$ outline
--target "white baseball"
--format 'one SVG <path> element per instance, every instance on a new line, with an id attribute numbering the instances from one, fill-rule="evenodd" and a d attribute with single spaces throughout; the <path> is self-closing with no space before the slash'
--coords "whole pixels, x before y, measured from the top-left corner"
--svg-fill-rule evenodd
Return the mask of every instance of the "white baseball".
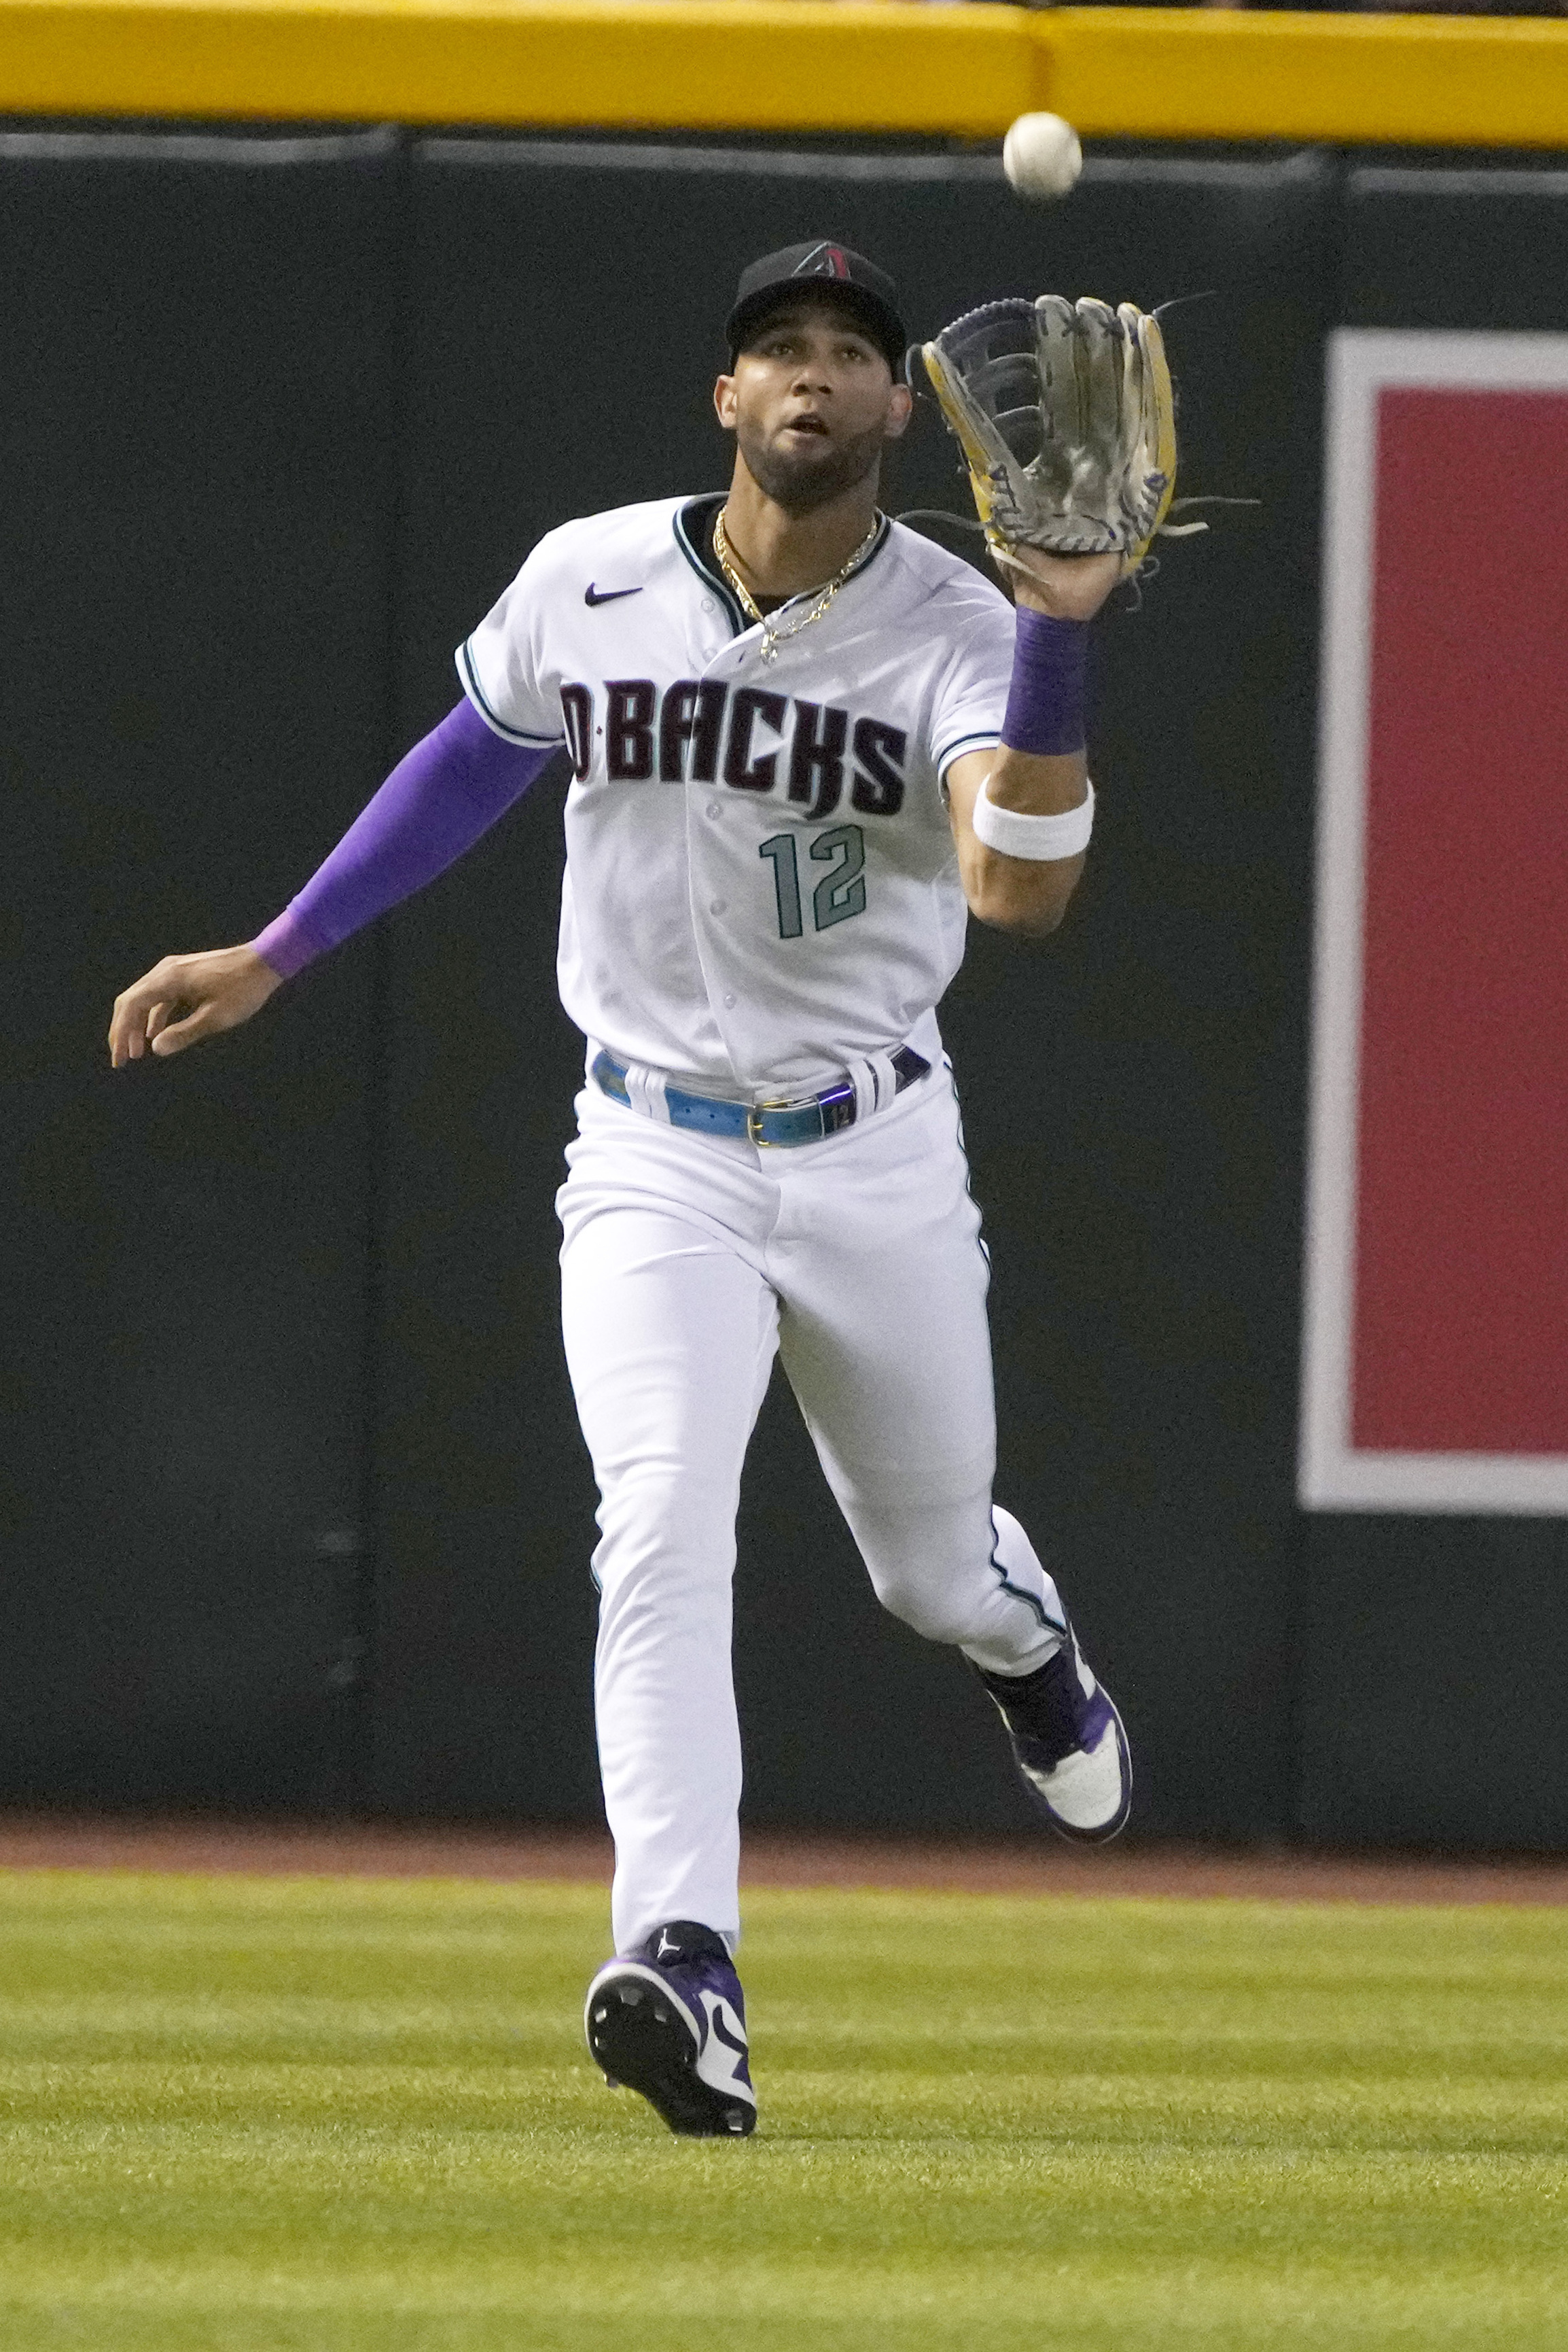
<path id="1" fill-rule="evenodd" d="M 1071 123 L 1051 112 L 1030 112 L 1017 118 L 1007 131 L 1003 147 L 1003 170 L 1011 187 L 1022 196 L 1041 199 L 1061 196 L 1074 185 L 1081 173 L 1082 161 L 1080 141 Z"/>

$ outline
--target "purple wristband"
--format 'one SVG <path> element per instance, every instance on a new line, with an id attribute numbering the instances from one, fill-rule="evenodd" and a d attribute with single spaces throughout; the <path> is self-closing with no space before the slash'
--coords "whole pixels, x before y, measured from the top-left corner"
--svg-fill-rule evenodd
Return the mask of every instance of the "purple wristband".
<path id="1" fill-rule="evenodd" d="M 252 942 L 257 953 L 285 980 L 432 880 L 465 853 L 526 791 L 552 755 L 554 746 L 517 746 L 500 740 L 465 699 L 405 756 L 299 894 Z"/>
<path id="2" fill-rule="evenodd" d="M 1055 756 L 1082 751 L 1085 742 L 1086 667 L 1089 623 L 1058 619 L 1024 604 L 1016 610 L 1014 660 L 1001 740 L 1005 747 L 1037 756 Z"/>

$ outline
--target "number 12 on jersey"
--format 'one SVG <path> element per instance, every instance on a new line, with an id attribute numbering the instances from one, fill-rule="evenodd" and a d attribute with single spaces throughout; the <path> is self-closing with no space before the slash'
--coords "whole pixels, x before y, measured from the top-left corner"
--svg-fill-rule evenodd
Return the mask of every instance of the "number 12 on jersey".
<path id="1" fill-rule="evenodd" d="M 812 928 L 820 932 L 865 910 L 864 836 L 860 825 L 847 824 L 831 828 L 812 839 L 810 853 L 812 861 L 831 866 L 811 892 Z M 784 831 L 761 843 L 758 855 L 772 863 L 779 937 L 783 940 L 802 937 L 804 925 L 797 835 Z"/>

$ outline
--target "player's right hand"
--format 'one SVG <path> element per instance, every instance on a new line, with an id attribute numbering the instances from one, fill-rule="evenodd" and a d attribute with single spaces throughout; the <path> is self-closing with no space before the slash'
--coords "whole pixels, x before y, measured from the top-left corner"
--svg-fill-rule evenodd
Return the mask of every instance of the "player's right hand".
<path id="1" fill-rule="evenodd" d="M 1026 545 L 1007 549 L 1005 562 L 1016 601 L 1059 619 L 1079 621 L 1091 620 L 1116 585 L 1127 573 L 1127 560 L 1120 554 L 1061 555 Z"/>
<path id="2" fill-rule="evenodd" d="M 161 1059 L 178 1053 L 193 1043 L 239 1025 L 256 1013 L 281 983 L 280 978 L 250 944 L 163 959 L 115 1000 L 108 1037 L 112 1066 L 115 1069 L 151 1052 Z"/>

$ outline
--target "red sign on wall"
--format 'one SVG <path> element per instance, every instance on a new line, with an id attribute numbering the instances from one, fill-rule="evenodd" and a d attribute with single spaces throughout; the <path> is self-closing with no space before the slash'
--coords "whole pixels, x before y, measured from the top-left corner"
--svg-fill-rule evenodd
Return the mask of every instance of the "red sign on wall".
<path id="1" fill-rule="evenodd" d="M 1372 1509 L 1568 1511 L 1568 337 L 1345 331 L 1335 338 L 1331 364 L 1301 1488 L 1308 1506 Z"/>

